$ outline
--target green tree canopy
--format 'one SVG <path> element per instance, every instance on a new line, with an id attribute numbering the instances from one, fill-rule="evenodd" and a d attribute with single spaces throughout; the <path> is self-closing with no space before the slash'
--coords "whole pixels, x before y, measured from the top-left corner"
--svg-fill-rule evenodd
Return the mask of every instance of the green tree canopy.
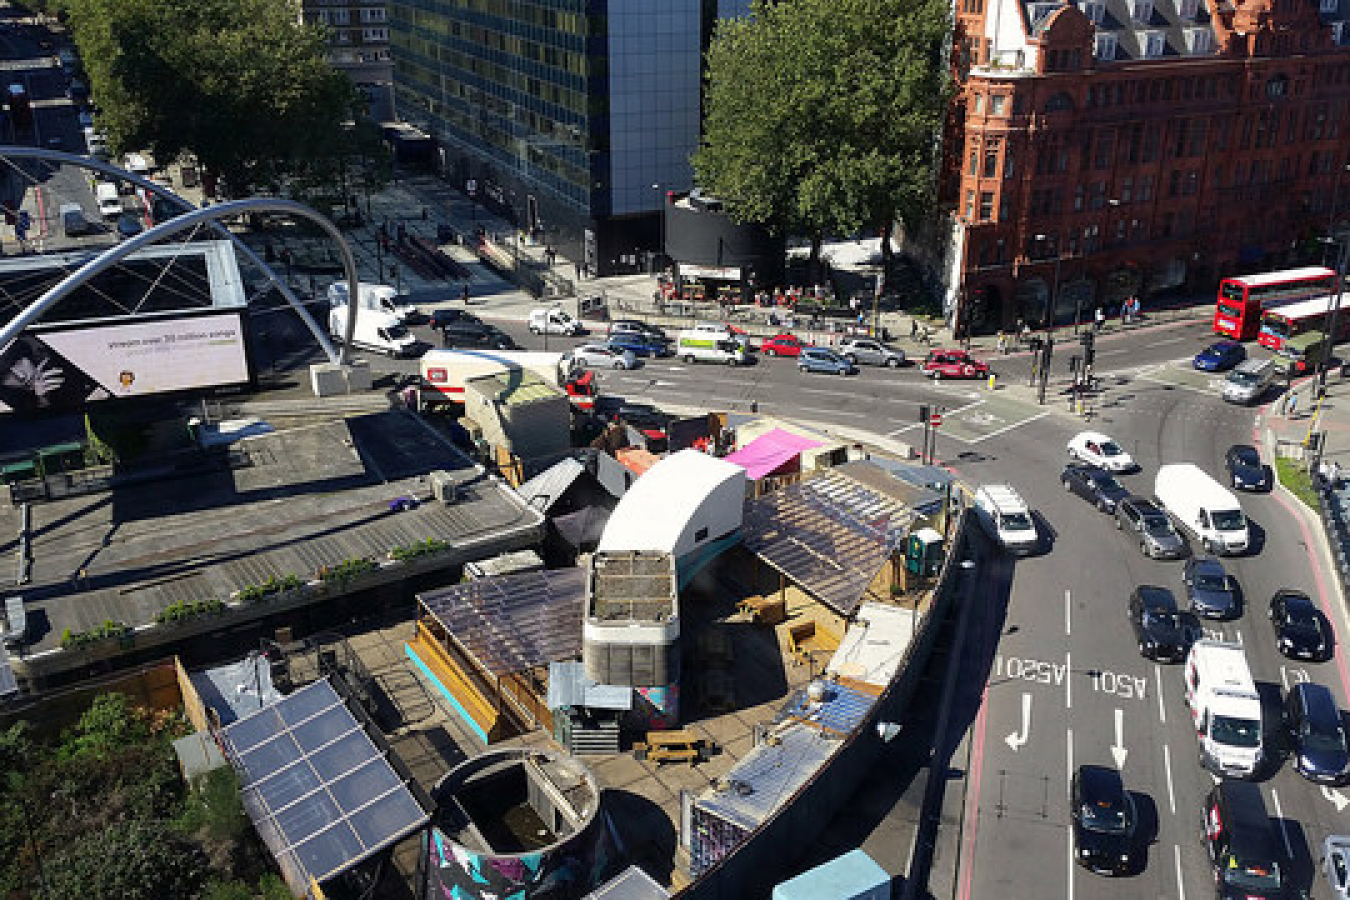
<path id="1" fill-rule="evenodd" d="M 883 253 L 889 254 L 892 225 L 899 218 L 913 224 L 931 207 L 940 130 L 951 90 L 944 50 L 950 26 L 947 3 L 927 0 L 756 0 L 752 16 L 720 23 L 709 50 L 704 140 L 693 161 L 698 183 L 725 201 L 734 219 L 764 223 L 777 233 L 808 234 L 816 252 L 823 237 L 875 230 L 883 235 Z"/>
<path id="2" fill-rule="evenodd" d="M 208 172 L 225 177 L 234 188 L 243 188 L 273 178 L 277 168 L 325 155 L 339 138 L 341 123 L 354 113 L 356 95 L 348 79 L 325 61 L 323 33 L 297 23 L 295 5 L 287 0 L 67 0 L 70 26 L 83 58 L 102 125 L 114 147 L 123 150 L 147 148 L 159 159 L 172 159 L 191 151 Z"/>

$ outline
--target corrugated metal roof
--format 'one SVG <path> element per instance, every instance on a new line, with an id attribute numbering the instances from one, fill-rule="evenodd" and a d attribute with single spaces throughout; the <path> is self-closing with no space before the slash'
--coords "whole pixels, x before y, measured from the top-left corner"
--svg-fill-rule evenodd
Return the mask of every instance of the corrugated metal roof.
<path id="1" fill-rule="evenodd" d="M 568 456 L 526 482 L 516 489 L 528 504 L 542 512 L 547 512 L 585 470 L 581 462 Z"/>
<path id="2" fill-rule="evenodd" d="M 599 685 L 586 677 L 583 663 L 578 661 L 552 662 L 549 667 L 547 699 L 547 706 L 551 710 L 567 707 L 583 707 L 593 709 L 628 710 L 632 708 L 632 688 L 627 686 Z"/>
<path id="3" fill-rule="evenodd" d="M 638 866 L 634 865 L 628 868 L 600 887 L 586 895 L 582 900 L 668 900 L 670 894 Z"/>
<path id="4" fill-rule="evenodd" d="M 533 669 L 555 661 L 576 658 L 582 647 L 582 622 L 587 576 L 579 567 L 476 580 L 419 595 L 419 601 L 476 661 L 495 676 Z"/>
<path id="5" fill-rule="evenodd" d="M 818 476 L 757 498 L 747 506 L 742 533 L 745 547 L 841 615 L 851 615 L 880 568 L 902 542 L 916 513 L 894 500 L 834 469 Z"/>
<path id="6" fill-rule="evenodd" d="M 799 723 L 789 723 L 772 732 L 771 742 L 757 745 L 731 769 L 719 783 L 724 789 L 710 788 L 695 800 L 695 805 L 706 812 L 732 823 L 745 831 L 752 831 L 795 794 L 818 770 L 839 745 L 839 739 Z"/>
<path id="7" fill-rule="evenodd" d="M 785 721 L 789 719 L 798 720 L 811 727 L 818 728 L 839 736 L 850 733 L 860 726 L 877 700 L 876 696 L 837 682 L 830 682 L 825 685 L 824 699 L 817 703 L 810 700 L 807 687 L 797 690 L 780 713 L 778 719 Z"/>

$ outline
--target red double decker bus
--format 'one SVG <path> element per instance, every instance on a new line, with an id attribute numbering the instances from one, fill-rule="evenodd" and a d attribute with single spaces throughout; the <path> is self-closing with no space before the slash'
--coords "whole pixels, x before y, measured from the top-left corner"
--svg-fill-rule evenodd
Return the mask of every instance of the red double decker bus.
<path id="1" fill-rule="evenodd" d="M 1305 267 L 1301 268 L 1221 279 L 1219 287 L 1213 329 L 1215 333 L 1239 340 L 1250 340 L 1257 337 L 1260 330 L 1262 312 L 1319 295 L 1325 295 L 1335 290 L 1335 270 L 1323 267 Z"/>

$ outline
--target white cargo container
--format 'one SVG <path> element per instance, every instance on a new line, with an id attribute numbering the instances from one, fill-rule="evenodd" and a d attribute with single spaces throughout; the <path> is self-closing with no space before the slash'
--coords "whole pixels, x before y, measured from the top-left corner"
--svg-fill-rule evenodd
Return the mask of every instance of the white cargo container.
<path id="1" fill-rule="evenodd" d="M 1240 554 L 1248 549 L 1250 540 L 1247 520 L 1235 495 L 1198 466 L 1190 463 L 1161 465 L 1156 475 L 1154 492 L 1157 503 L 1170 514 L 1178 526 L 1201 541 L 1207 552 L 1219 554 Z"/>

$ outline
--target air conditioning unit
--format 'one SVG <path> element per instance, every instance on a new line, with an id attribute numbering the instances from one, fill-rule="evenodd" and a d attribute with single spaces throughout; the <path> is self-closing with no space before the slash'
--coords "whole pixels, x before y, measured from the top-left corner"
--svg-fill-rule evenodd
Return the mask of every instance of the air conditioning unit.
<path id="1" fill-rule="evenodd" d="M 452 505 L 457 501 L 459 481 L 450 473 L 444 470 L 434 470 L 427 475 L 433 497 L 438 501 L 446 505 Z"/>

